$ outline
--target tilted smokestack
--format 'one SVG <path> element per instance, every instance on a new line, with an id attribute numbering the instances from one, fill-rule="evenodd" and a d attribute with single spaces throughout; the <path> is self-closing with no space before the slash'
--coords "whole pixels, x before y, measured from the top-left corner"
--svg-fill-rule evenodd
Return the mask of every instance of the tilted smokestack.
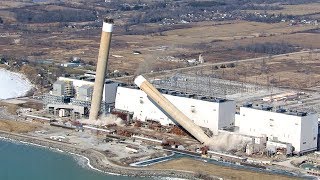
<path id="1" fill-rule="evenodd" d="M 100 45 L 98 60 L 96 69 L 96 73 L 94 86 L 91 105 L 90 113 L 89 118 L 90 120 L 94 120 L 98 119 L 99 114 L 101 106 L 103 91 L 105 80 L 106 73 L 107 69 L 108 58 L 109 54 L 111 39 L 113 27 L 113 19 L 108 19 L 106 18 L 103 23 Z"/>
<path id="2" fill-rule="evenodd" d="M 200 142 L 206 144 L 206 145 L 210 143 L 210 139 L 199 126 L 198 126 L 184 114 L 177 108 L 166 98 L 151 84 L 142 76 L 140 75 L 134 81 L 137 86 L 142 90 L 160 107 L 168 114 L 187 131 L 195 138 Z"/>

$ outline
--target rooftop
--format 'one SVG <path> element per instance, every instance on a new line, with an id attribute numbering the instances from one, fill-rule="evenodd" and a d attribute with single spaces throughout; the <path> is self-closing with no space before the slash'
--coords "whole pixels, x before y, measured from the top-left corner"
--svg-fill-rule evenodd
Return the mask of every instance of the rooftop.
<path id="1" fill-rule="evenodd" d="M 260 110 L 273 112 L 277 113 L 281 113 L 289 115 L 299 116 L 301 117 L 306 116 L 310 114 L 314 114 L 311 112 L 307 112 L 295 110 L 287 109 L 279 107 L 274 107 L 269 105 L 263 104 L 259 105 L 259 104 L 252 105 L 254 104 L 248 102 L 244 104 L 243 105 L 242 107 L 250 108 Z"/>
<path id="2" fill-rule="evenodd" d="M 65 82 L 63 81 L 58 80 L 53 84 L 65 85 Z"/>
<path id="3" fill-rule="evenodd" d="M 64 78 L 74 80 L 81 80 L 90 82 L 94 82 L 95 80 L 95 78 L 91 76 L 86 76 L 83 75 L 79 76 L 74 76 L 62 77 Z M 105 79 L 105 84 L 110 84 L 115 82 L 109 79 Z"/>
<path id="4" fill-rule="evenodd" d="M 163 94 L 166 94 L 174 96 L 190 98 L 191 99 L 196 99 L 211 102 L 221 103 L 229 101 L 232 101 L 227 99 L 222 98 L 214 97 L 205 96 L 194 94 L 187 93 L 179 91 L 167 89 L 159 88 L 157 88 L 158 91 Z M 134 85 L 125 85 L 125 87 L 133 89 L 138 89 L 140 88 Z"/>
<path id="5" fill-rule="evenodd" d="M 91 85 L 83 85 L 79 88 L 85 89 L 89 89 L 94 87 Z"/>

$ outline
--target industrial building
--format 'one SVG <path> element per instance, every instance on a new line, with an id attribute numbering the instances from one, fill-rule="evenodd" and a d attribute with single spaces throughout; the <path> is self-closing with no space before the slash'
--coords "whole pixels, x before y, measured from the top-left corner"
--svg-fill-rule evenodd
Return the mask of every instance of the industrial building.
<path id="1" fill-rule="evenodd" d="M 160 88 L 160 92 L 183 113 L 189 118 L 196 124 L 203 127 L 210 129 L 214 134 L 218 134 L 218 129 L 229 127 L 234 125 L 234 119 L 235 109 L 236 105 L 234 101 L 224 99 L 201 96 L 198 96 L 194 94 L 187 94 L 180 92 L 161 89 Z M 159 122 L 164 125 L 176 124 L 174 120 L 166 114 L 148 97 L 146 93 L 136 87 L 118 87 L 115 103 L 115 109 L 133 113 L 133 118 L 137 120 L 144 121 L 150 120 Z"/>
<path id="2" fill-rule="evenodd" d="M 236 105 L 235 101 L 222 98 L 217 98 L 172 90 L 158 88 L 159 92 L 181 112 L 196 125 L 210 130 L 215 135 L 221 134 L 221 130 L 236 127 L 235 130 L 239 129 L 238 136 L 248 136 L 260 139 L 265 137 L 267 139 L 265 143 L 255 143 L 247 145 L 249 149 L 248 154 L 267 148 L 271 152 L 277 152 L 277 149 L 286 149 L 285 154 L 302 154 L 306 152 L 317 150 L 318 138 L 318 118 L 317 114 L 304 112 L 288 111 L 284 109 L 274 109 L 269 106 L 253 106 L 249 103 L 240 108 L 240 114 L 236 114 Z M 162 126 L 177 125 L 181 125 L 140 88 L 136 86 L 120 84 L 112 81 L 106 80 L 104 86 L 103 100 L 101 106 L 101 111 L 109 113 L 114 109 L 117 111 L 126 112 L 132 115 L 133 120 L 138 120 L 143 122 L 150 121 L 159 122 Z M 45 97 L 47 109 L 51 114 L 62 116 L 70 116 L 75 118 L 88 117 L 90 108 L 93 89 L 94 76 L 84 76 L 78 77 L 59 77 L 54 85 L 51 93 Z"/>
<path id="3" fill-rule="evenodd" d="M 43 100 L 49 113 L 61 117 L 73 117 L 73 120 L 66 118 L 57 119 L 53 118 L 44 118 L 50 125 L 79 131 L 88 130 L 100 137 L 95 139 L 93 136 L 83 135 L 83 140 L 74 134 L 65 134 L 69 137 L 75 136 L 79 140 L 99 148 L 99 151 L 114 153 L 117 159 L 111 159 L 125 165 L 128 162 L 155 156 L 169 150 L 173 152 L 188 154 L 197 157 L 209 157 L 219 161 L 226 161 L 255 168 L 264 168 L 269 172 L 271 166 L 259 166 L 263 164 L 269 164 L 273 162 L 256 159 L 266 156 L 280 160 L 295 154 L 299 155 L 316 150 L 319 146 L 319 127 L 318 114 L 296 111 L 289 111 L 281 108 L 275 109 L 267 105 L 260 106 L 247 103 L 242 107 L 236 106 L 236 100 L 240 105 L 245 101 L 255 100 L 258 96 L 260 103 L 283 101 L 297 98 L 302 93 L 292 92 L 283 92 L 279 89 L 266 88 L 258 85 L 246 84 L 229 80 L 222 80 L 214 76 L 203 77 L 198 75 L 194 76 L 187 74 L 177 74 L 166 79 L 154 79 L 151 83 L 141 75 L 134 78 L 134 85 L 130 85 L 107 80 L 106 76 L 113 23 L 113 19 L 104 19 L 99 54 L 96 72 L 87 72 L 83 76 L 71 77 L 59 77 L 50 93 L 44 96 Z M 74 140 L 70 141 L 58 134 L 49 137 L 54 140 L 74 143 Z M 100 139 L 107 143 L 116 139 L 117 146 L 102 145 Z M 124 148 L 130 153 L 140 153 L 136 156 L 128 157 L 128 152 L 120 153 Z M 102 118 L 102 114 L 112 113 L 113 116 Z M 158 144 L 162 146 L 165 151 L 159 151 Z M 204 62 L 201 54 L 198 62 Z M 140 154 L 149 151 L 156 154 Z M 276 95 L 271 94 L 276 89 Z M 147 161 L 154 162 L 155 158 Z M 189 137 L 194 138 L 198 143 Z M 252 97 L 252 93 L 257 95 Z M 31 116 L 35 118 L 39 116 Z"/>
<path id="4" fill-rule="evenodd" d="M 91 100 L 93 89 L 94 81 L 94 77 L 86 76 L 83 76 L 75 78 L 67 77 L 59 77 L 58 80 L 59 81 L 71 82 L 74 88 L 75 94 L 76 99 L 80 100 L 84 98 L 87 100 Z M 111 81 L 107 79 L 106 78 L 103 89 L 102 101 L 103 101 L 108 104 L 112 105 L 115 101 L 115 97 L 117 89 L 119 83 Z"/>
<path id="5" fill-rule="evenodd" d="M 44 96 L 43 100 L 49 113 L 61 116 L 61 117 L 68 116 L 72 116 L 76 118 L 87 117 L 89 113 L 92 95 L 94 81 L 94 77 L 88 76 L 83 76 L 79 77 L 59 77 L 57 81 L 53 84 L 53 88 L 51 92 Z M 108 80 L 106 80 L 104 84 L 103 91 L 101 106 L 101 112 L 109 113 L 114 107 L 116 93 L 119 83 Z"/>
<path id="6" fill-rule="evenodd" d="M 292 145 L 294 154 L 302 154 L 307 152 L 317 150 L 318 128 L 318 115 L 314 113 L 310 113 L 293 111 L 288 111 L 284 109 L 278 109 L 274 110 L 271 106 L 252 106 L 252 104 L 247 104 L 246 106 L 240 107 L 239 126 L 239 132 L 246 135 L 259 137 L 262 136 L 266 136 L 268 139 L 267 147 L 272 148 L 272 146 L 277 146 L 290 147 L 288 143 Z"/>

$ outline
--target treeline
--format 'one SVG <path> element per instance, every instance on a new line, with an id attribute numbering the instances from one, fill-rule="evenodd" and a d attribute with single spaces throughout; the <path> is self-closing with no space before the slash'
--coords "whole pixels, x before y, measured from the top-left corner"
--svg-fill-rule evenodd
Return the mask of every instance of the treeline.
<path id="1" fill-rule="evenodd" d="M 189 6 L 194 7 L 208 7 L 217 6 L 228 5 L 224 2 L 210 1 L 196 1 L 188 3 Z"/>
<path id="2" fill-rule="evenodd" d="M 17 20 L 21 22 L 29 22 L 40 23 L 61 22 L 71 22 L 88 21 L 92 21 L 96 20 L 96 15 L 91 11 L 85 10 L 81 10 L 73 9 L 75 10 L 70 9 L 66 10 L 54 10 L 50 11 L 40 10 L 35 10 L 19 9 L 15 9 L 14 12 L 15 12 L 17 16 Z"/>
<path id="3" fill-rule="evenodd" d="M 292 19 L 295 17 L 292 15 L 274 14 L 267 14 L 261 15 L 252 13 L 248 13 L 244 16 L 244 20 L 251 21 L 259 22 L 272 23 L 277 23 L 284 19 Z"/>
<path id="4" fill-rule="evenodd" d="M 142 35 L 149 34 L 163 36 L 165 31 L 167 31 L 179 29 L 191 28 L 193 26 L 189 24 L 175 24 L 177 25 L 167 26 L 163 26 L 152 28 L 144 28 L 146 29 L 140 28 L 136 28 L 128 29 L 130 28 L 129 25 L 127 25 L 120 27 L 124 30 L 121 30 L 125 33 L 123 34 L 130 35 Z"/>
<path id="5" fill-rule="evenodd" d="M 280 10 L 284 9 L 284 8 L 277 5 L 259 5 L 249 4 L 247 5 L 241 6 L 241 9 L 244 10 Z"/>
<path id="6" fill-rule="evenodd" d="M 245 46 L 239 46 L 238 49 L 243 50 L 248 52 L 257 53 L 261 53 L 273 55 L 282 54 L 293 52 L 297 50 L 297 46 L 289 44 L 285 42 L 277 43 L 273 43 L 267 42 L 265 43 L 258 43 L 252 44 Z"/>
<path id="7" fill-rule="evenodd" d="M 268 15 L 268 17 L 260 17 L 254 14 L 250 14 L 244 13 L 240 10 L 279 10 L 284 9 L 280 6 L 275 4 L 270 5 L 266 4 L 259 4 L 260 0 L 255 0 L 255 3 L 245 0 L 240 1 L 238 0 L 229 0 L 223 1 L 219 0 L 213 1 L 192 1 L 187 0 L 183 1 L 178 2 L 174 1 L 159 2 L 143 4 L 130 4 L 126 3 L 118 5 L 117 9 L 126 11 L 139 9 L 139 13 L 129 18 L 129 24 L 133 25 L 141 23 L 161 23 L 165 22 L 180 23 L 181 21 L 194 22 L 212 20 L 217 20 L 215 21 L 223 20 L 244 19 L 252 21 L 264 22 L 271 23 L 276 22 L 280 22 L 282 17 L 273 15 Z M 227 14 L 227 16 L 223 16 L 222 14 Z M 113 6 L 117 6 L 114 3 Z"/>

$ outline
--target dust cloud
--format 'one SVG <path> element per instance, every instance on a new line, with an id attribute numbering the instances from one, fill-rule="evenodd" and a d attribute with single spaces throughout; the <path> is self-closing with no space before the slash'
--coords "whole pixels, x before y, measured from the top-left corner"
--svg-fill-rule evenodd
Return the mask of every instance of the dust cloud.
<path id="1" fill-rule="evenodd" d="M 124 125 L 124 121 L 120 118 L 115 115 L 109 114 L 107 115 L 101 115 L 99 119 L 97 120 L 83 119 L 81 122 L 85 124 L 87 124 L 99 126 L 105 126 L 111 124 L 116 124 L 120 126 Z"/>
<path id="2" fill-rule="evenodd" d="M 248 139 L 244 139 L 244 138 L 238 135 L 232 134 L 223 133 L 219 133 L 219 135 L 211 137 L 210 141 L 208 144 L 208 145 L 211 150 L 220 151 L 224 151 L 239 150 L 243 148 L 250 142 Z"/>
<path id="3" fill-rule="evenodd" d="M 156 59 L 158 59 L 154 56 L 156 55 L 146 55 L 146 57 L 144 59 L 139 65 L 134 74 L 136 76 L 146 73 L 148 73 L 154 70 L 154 68 L 156 65 Z"/>

